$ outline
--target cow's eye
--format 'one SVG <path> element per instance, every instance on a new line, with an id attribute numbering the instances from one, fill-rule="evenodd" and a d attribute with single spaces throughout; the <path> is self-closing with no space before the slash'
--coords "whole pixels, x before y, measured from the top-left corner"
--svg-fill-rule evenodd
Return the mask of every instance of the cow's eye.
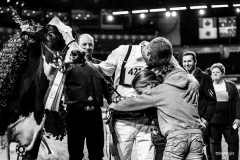
<path id="1" fill-rule="evenodd" d="M 55 38 L 55 34 L 51 32 L 49 32 L 48 35 L 48 37 L 52 39 Z"/>
<path id="2" fill-rule="evenodd" d="M 24 38 L 26 40 L 30 37 L 28 35 L 24 35 L 23 39 Z"/>

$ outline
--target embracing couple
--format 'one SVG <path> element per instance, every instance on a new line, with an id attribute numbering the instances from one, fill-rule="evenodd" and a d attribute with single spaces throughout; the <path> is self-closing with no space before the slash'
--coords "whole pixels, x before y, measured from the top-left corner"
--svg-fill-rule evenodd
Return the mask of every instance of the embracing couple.
<path id="1" fill-rule="evenodd" d="M 133 44 L 132 48 L 123 45 L 114 50 L 108 57 L 107 60 L 95 66 L 107 76 L 111 76 L 115 73 L 114 86 L 120 94 L 127 98 L 117 103 L 112 103 L 109 107 L 115 110 L 131 112 L 132 117 L 126 117 L 122 116 L 115 119 L 114 124 L 115 136 L 117 140 L 115 145 L 117 146 L 118 154 L 113 158 L 122 160 L 131 159 L 132 144 L 135 140 L 138 154 L 138 159 L 143 160 L 150 159 L 154 159 L 154 154 L 155 150 L 151 141 L 151 136 L 148 118 L 145 113 L 140 111 L 149 108 L 157 108 L 157 114 L 159 126 L 162 135 L 166 138 L 166 142 L 164 152 L 162 159 L 190 159 L 201 160 L 203 155 L 203 142 L 202 133 L 205 127 L 199 116 L 197 103 L 198 99 L 198 89 L 199 85 L 196 79 L 184 71 L 173 56 L 173 49 L 171 43 L 166 39 L 162 37 L 158 37 L 149 42 L 144 42 L 137 46 Z M 140 70 L 135 76 L 129 75 L 132 68 Z M 191 97 L 184 98 L 188 92 Z M 148 70 L 146 70 L 144 64 L 147 65 Z M 191 82 L 195 82 L 195 85 L 191 85 Z M 161 74 L 161 80 L 158 78 Z M 131 96 L 135 93 L 138 93 L 134 96 Z"/>

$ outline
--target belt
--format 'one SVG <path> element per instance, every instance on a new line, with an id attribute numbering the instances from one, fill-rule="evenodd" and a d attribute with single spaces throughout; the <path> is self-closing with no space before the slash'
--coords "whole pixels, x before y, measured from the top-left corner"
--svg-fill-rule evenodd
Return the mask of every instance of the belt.
<path id="1" fill-rule="evenodd" d="M 85 106 L 84 109 L 86 111 L 93 111 L 95 109 L 94 106 Z"/>
<path id="2" fill-rule="evenodd" d="M 113 113 L 113 117 L 117 119 L 128 119 L 130 120 L 139 118 L 145 116 L 145 112 L 139 111 L 118 111 L 114 110 Z"/>
<path id="3" fill-rule="evenodd" d="M 182 130 L 179 130 L 170 132 L 167 136 L 167 139 L 174 137 L 178 135 L 187 134 L 194 134 L 192 133 L 198 134 L 202 134 L 202 131 L 199 129 L 186 129 Z"/>

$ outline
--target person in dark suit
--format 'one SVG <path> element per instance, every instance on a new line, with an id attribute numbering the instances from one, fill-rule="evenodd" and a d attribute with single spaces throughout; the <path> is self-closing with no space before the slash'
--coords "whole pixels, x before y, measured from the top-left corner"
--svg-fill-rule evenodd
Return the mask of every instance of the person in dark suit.
<path id="1" fill-rule="evenodd" d="M 203 139 L 206 146 L 206 155 L 203 156 L 203 159 L 206 160 L 206 159 L 211 160 L 210 145 L 209 130 L 208 125 L 215 111 L 216 105 L 216 95 L 213 86 L 211 77 L 201 70 L 200 68 L 196 67 L 197 61 L 196 54 L 192 51 L 188 51 L 182 54 L 182 65 L 183 67 L 188 73 L 193 75 L 198 81 L 200 85 L 199 92 L 198 110 L 202 121 L 205 125 L 207 127 L 203 134 Z"/>
<path id="2" fill-rule="evenodd" d="M 68 144 L 69 160 L 78 160 L 84 157 L 83 149 L 84 151 L 84 143 L 86 138 L 86 145 L 88 150 L 88 154 L 89 160 L 101 160 L 104 156 L 103 150 L 104 144 L 104 134 L 102 116 L 102 111 L 104 96 L 109 105 L 111 102 L 111 97 L 113 93 L 113 89 L 102 80 L 104 79 L 94 76 L 91 71 L 91 67 L 89 67 L 90 62 L 87 62 L 82 65 L 78 65 L 67 72 L 65 85 L 66 87 L 66 98 L 65 102 L 67 105 L 67 110 L 68 114 L 67 118 L 68 136 Z M 101 61 L 92 57 L 93 52 L 94 48 L 94 41 L 93 37 L 88 34 L 83 34 L 78 37 L 80 47 L 86 51 L 86 59 L 92 62 L 96 63 L 100 63 Z M 112 83 L 111 77 L 106 77 L 108 81 Z"/>

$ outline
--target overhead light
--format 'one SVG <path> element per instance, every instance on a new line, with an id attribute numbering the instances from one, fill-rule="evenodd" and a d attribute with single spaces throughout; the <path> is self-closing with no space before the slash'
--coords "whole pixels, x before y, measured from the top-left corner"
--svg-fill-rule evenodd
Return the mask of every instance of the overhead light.
<path id="1" fill-rule="evenodd" d="M 147 10 L 134 10 L 131 12 L 135 14 L 136 13 L 147 13 L 149 11 Z"/>
<path id="2" fill-rule="evenodd" d="M 190 9 L 206 9 L 208 7 L 205 5 L 203 6 L 190 6 Z"/>
<path id="3" fill-rule="evenodd" d="M 81 17 L 81 14 L 78 14 L 78 17 Z"/>
<path id="4" fill-rule="evenodd" d="M 113 16 L 112 15 L 108 15 L 107 18 L 107 20 L 111 22 L 112 20 L 113 22 Z"/>
<path id="5" fill-rule="evenodd" d="M 17 6 L 19 3 L 19 1 L 17 1 L 16 4 Z"/>
<path id="6" fill-rule="evenodd" d="M 170 10 L 186 10 L 188 8 L 186 7 L 172 7 L 174 8 L 170 8 Z"/>
<path id="7" fill-rule="evenodd" d="M 238 9 L 237 7 L 236 12 L 238 12 L 239 14 L 240 11 L 239 7 Z"/>
<path id="8" fill-rule="evenodd" d="M 240 4 L 233 4 L 233 7 L 239 7 L 240 5 Z"/>
<path id="9" fill-rule="evenodd" d="M 159 12 L 166 11 L 166 8 L 160 8 L 156 9 L 150 9 L 150 12 Z"/>
<path id="10" fill-rule="evenodd" d="M 113 15 L 120 15 L 125 14 L 129 14 L 129 12 L 127 11 L 119 11 L 115 12 L 112 12 Z"/>
<path id="11" fill-rule="evenodd" d="M 90 17 L 90 15 L 88 14 L 85 16 Z"/>
<path id="12" fill-rule="evenodd" d="M 221 8 L 228 7 L 228 5 L 226 4 L 222 4 L 224 5 L 211 5 L 212 8 Z"/>
<path id="13" fill-rule="evenodd" d="M 24 10 L 24 13 L 28 12 L 26 11 L 28 10 Z"/>
<path id="14" fill-rule="evenodd" d="M 49 16 L 50 15 L 46 15 L 47 19 Z"/>
<path id="15" fill-rule="evenodd" d="M 75 18 L 78 19 L 78 17 Z"/>
<path id="16" fill-rule="evenodd" d="M 35 14 L 35 11 L 32 11 L 33 14 Z"/>
<path id="17" fill-rule="evenodd" d="M 171 15 L 172 14 L 168 11 L 165 13 L 166 17 L 170 17 Z"/>
<path id="18" fill-rule="evenodd" d="M 27 16 L 30 16 L 30 13 L 28 13 Z"/>
<path id="19" fill-rule="evenodd" d="M 51 12 L 48 14 L 52 15 L 54 13 Z"/>
<path id="20" fill-rule="evenodd" d="M 61 16 L 61 13 L 58 13 L 58 16 Z"/>
<path id="21" fill-rule="evenodd" d="M 145 14 L 141 13 L 140 16 L 141 19 L 144 19 L 146 17 Z"/>
<path id="22" fill-rule="evenodd" d="M 199 14 L 201 15 L 205 14 L 205 11 L 201 9 L 200 11 L 199 9 Z"/>
<path id="23" fill-rule="evenodd" d="M 0 12 L 3 13 L 3 11 Z"/>
<path id="24" fill-rule="evenodd" d="M 26 3 L 22 3 L 21 6 L 23 7 L 25 4 Z"/>
<path id="25" fill-rule="evenodd" d="M 170 14 L 174 17 L 178 16 L 176 15 L 178 14 L 174 11 Z"/>
<path id="26" fill-rule="evenodd" d="M 11 0 L 7 0 L 8 4 L 10 1 Z"/>

